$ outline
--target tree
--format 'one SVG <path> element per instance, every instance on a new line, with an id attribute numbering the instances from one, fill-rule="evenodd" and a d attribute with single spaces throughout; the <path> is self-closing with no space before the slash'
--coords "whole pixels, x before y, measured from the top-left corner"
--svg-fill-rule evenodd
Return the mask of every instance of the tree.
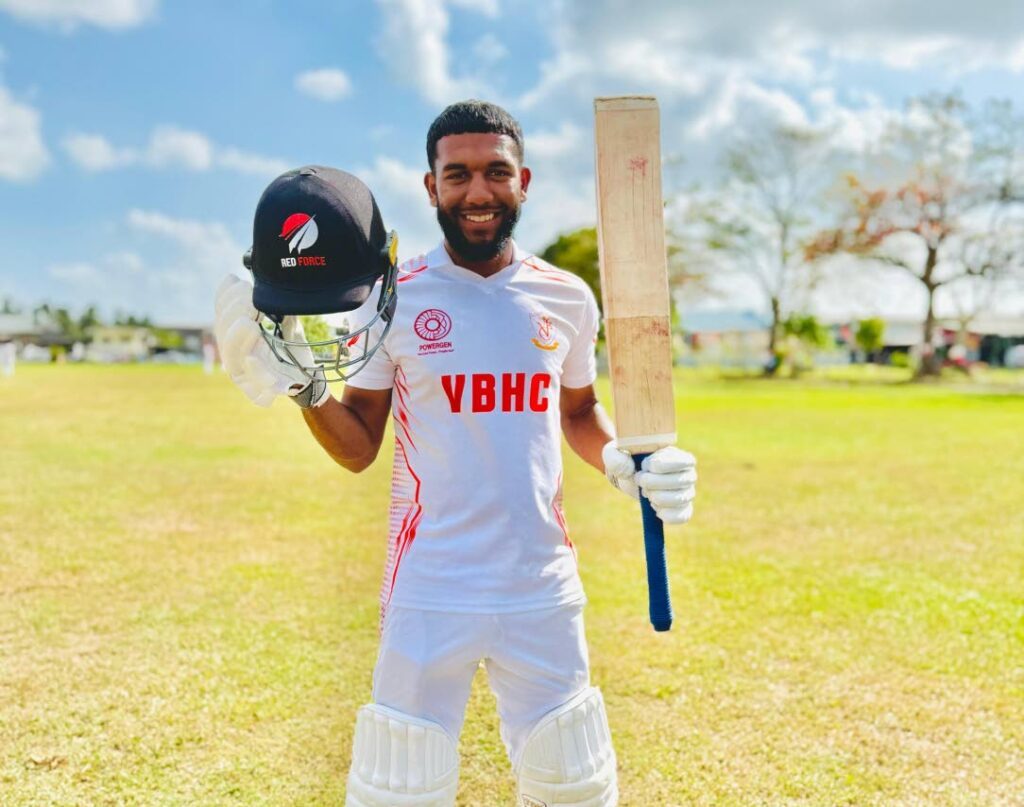
<path id="1" fill-rule="evenodd" d="M 813 366 L 812 350 L 830 347 L 833 341 L 829 330 L 811 314 L 792 314 L 780 323 L 780 332 L 774 353 L 775 361 L 774 372 L 783 367 L 788 367 L 794 377 Z"/>
<path id="2" fill-rule="evenodd" d="M 893 128 L 885 142 L 887 161 L 901 170 L 895 182 L 871 182 L 852 174 L 847 177 L 848 208 L 839 227 L 821 231 L 805 251 L 810 261 L 843 252 L 901 270 L 919 283 L 926 295 L 926 308 L 922 336 L 924 352 L 917 376 L 938 375 L 942 359 L 933 348 L 936 325 L 935 302 L 940 289 L 956 297 L 972 285 L 1002 282 L 1024 263 L 1024 240 L 1021 236 L 1021 182 L 1019 134 L 1006 130 L 1018 124 L 1003 105 L 989 106 L 983 124 L 972 124 L 966 105 L 957 96 L 931 96 L 911 101 L 905 119 Z"/>
<path id="3" fill-rule="evenodd" d="M 74 342 L 87 340 L 90 336 L 93 328 L 101 326 L 102 322 L 94 305 L 88 306 L 78 318 L 67 307 L 54 307 L 47 303 L 43 303 L 33 310 L 34 319 L 37 323 L 42 319 L 47 321 L 53 325 L 67 341 Z"/>
<path id="4" fill-rule="evenodd" d="M 805 258 L 804 246 L 820 226 L 821 196 L 833 178 L 828 169 L 830 152 L 825 131 L 779 126 L 766 132 L 745 136 L 726 151 L 726 178 L 718 192 L 695 202 L 688 213 L 690 231 L 685 238 L 691 251 L 705 249 L 704 258 L 694 262 L 719 265 L 720 270 L 743 274 L 754 280 L 772 317 L 768 336 L 770 353 L 775 354 L 784 319 L 798 304 L 798 292 L 813 285 L 812 266 Z M 775 373 L 777 361 L 765 368 L 768 374 Z"/>
<path id="5" fill-rule="evenodd" d="M 599 306 L 603 311 L 600 278 L 599 247 L 596 228 L 591 227 L 558 236 L 555 242 L 547 246 L 540 256 L 543 260 L 577 275 L 586 282 L 594 294 Z M 684 247 L 669 229 L 666 233 L 666 248 L 670 290 L 673 294 L 685 286 L 705 288 L 705 276 L 692 268 Z M 673 304 L 670 313 L 673 328 L 678 323 L 678 314 Z"/>
<path id="6" fill-rule="evenodd" d="M 307 316 L 301 316 L 300 319 L 307 342 L 316 342 L 325 341 L 335 338 L 333 330 L 322 316 L 316 315 L 311 315 Z"/>
<path id="7" fill-rule="evenodd" d="M 89 305 L 78 319 L 78 327 L 83 336 L 89 336 L 94 328 L 102 326 L 102 322 L 99 316 L 95 305 Z"/>
<path id="8" fill-rule="evenodd" d="M 874 317 L 860 320 L 854 337 L 857 345 L 865 355 L 869 357 L 881 350 L 884 345 L 885 320 Z"/>
<path id="9" fill-rule="evenodd" d="M 135 327 L 152 328 L 153 324 L 148 316 L 137 317 L 131 314 L 127 315 L 121 312 L 115 312 L 114 325 L 119 326 Z"/>
<path id="10" fill-rule="evenodd" d="M 544 249 L 540 256 L 543 260 L 577 275 L 583 279 L 593 292 L 600 306 L 602 302 L 599 269 L 599 253 L 596 228 L 590 227 L 581 229 L 570 233 L 559 235 L 556 241 Z"/>

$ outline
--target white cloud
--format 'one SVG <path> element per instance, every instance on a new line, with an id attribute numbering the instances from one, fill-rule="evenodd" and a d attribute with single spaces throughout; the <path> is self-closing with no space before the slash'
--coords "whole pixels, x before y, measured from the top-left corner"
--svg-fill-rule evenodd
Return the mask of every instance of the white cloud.
<path id="1" fill-rule="evenodd" d="M 875 62 L 896 70 L 937 70 L 949 76 L 958 76 L 983 69 L 1005 69 L 1019 73 L 1023 68 L 1024 36 L 1007 42 L 991 36 L 977 37 L 951 28 L 948 32 L 917 35 L 895 35 L 891 32 L 855 34 L 831 47 L 830 52 L 834 59 L 858 62 Z"/>
<path id="2" fill-rule="evenodd" d="M 573 152 L 585 147 L 590 147 L 581 128 L 573 123 L 567 121 L 562 123 L 557 131 L 543 131 L 530 133 L 526 143 L 528 162 L 535 156 L 543 159 L 562 156 Z"/>
<path id="3" fill-rule="evenodd" d="M 816 126 L 829 132 L 832 144 L 840 150 L 861 154 L 869 151 L 878 145 L 886 133 L 900 118 L 900 111 L 885 106 L 877 97 L 867 94 L 862 95 L 860 106 L 854 107 L 844 106 L 837 101 L 835 91 L 830 88 L 818 88 L 809 95 Z"/>
<path id="4" fill-rule="evenodd" d="M 159 212 L 131 209 L 127 218 L 128 223 L 133 229 L 163 236 L 184 246 L 196 246 L 208 244 L 219 245 L 232 242 L 227 229 L 223 224 L 216 222 L 207 222 L 175 218 Z"/>
<path id="5" fill-rule="evenodd" d="M 49 165 L 50 157 L 42 138 L 40 116 L 38 110 L 15 99 L 4 86 L 0 85 L 0 178 L 16 182 L 27 182 L 37 177 Z"/>
<path id="6" fill-rule="evenodd" d="M 177 166 L 196 171 L 206 171 L 213 165 L 213 147 L 208 138 L 200 133 L 171 126 L 162 126 L 156 128 L 151 135 L 144 159 L 155 167 Z"/>
<path id="7" fill-rule="evenodd" d="M 114 146 L 103 135 L 84 133 L 72 133 L 63 139 L 62 147 L 75 164 L 88 171 L 96 172 L 143 165 L 153 168 L 176 167 L 198 172 L 219 168 L 240 173 L 271 177 L 287 170 L 291 166 L 282 160 L 248 152 L 232 147 L 218 146 L 201 133 L 172 126 L 162 126 L 154 129 L 145 147 L 141 149 Z"/>
<path id="8" fill-rule="evenodd" d="M 0 9 L 23 21 L 43 25 L 53 25 L 65 31 L 72 31 L 81 25 L 90 25 L 111 30 L 122 30 L 138 26 L 154 16 L 158 5 L 157 0 L 0 0 Z"/>
<path id="9" fill-rule="evenodd" d="M 509 55 L 509 49 L 492 33 L 486 33 L 473 45 L 472 52 L 477 65 L 489 67 L 496 65 Z"/>
<path id="10" fill-rule="evenodd" d="M 335 68 L 324 68 L 300 73 L 295 79 L 295 86 L 301 92 L 318 100 L 329 102 L 337 101 L 351 94 L 351 80 L 342 70 Z"/>
<path id="11" fill-rule="evenodd" d="M 384 15 L 384 29 L 377 43 L 381 57 L 395 73 L 396 77 L 416 89 L 424 99 L 433 104 L 443 105 L 474 95 L 487 95 L 486 89 L 478 81 L 466 78 L 456 78 L 451 75 L 450 56 L 446 37 L 449 25 L 449 18 L 443 0 L 376 0 Z"/>
<path id="12" fill-rule="evenodd" d="M 97 172 L 109 170 L 131 164 L 137 160 L 137 155 L 129 149 L 117 149 L 102 136 L 93 134 L 75 133 L 66 137 L 62 142 L 62 147 L 75 163 L 87 171 Z"/>
<path id="13" fill-rule="evenodd" d="M 807 116 L 802 106 L 784 91 L 767 89 L 748 79 L 733 74 L 723 82 L 717 94 L 711 101 L 700 116 L 693 120 L 689 127 L 689 134 L 696 139 L 706 139 L 721 132 L 734 129 L 737 125 L 747 127 L 760 120 L 775 124 L 797 127 L 808 125 Z"/>
<path id="14" fill-rule="evenodd" d="M 142 258 L 136 253 L 122 251 L 122 252 L 111 253 L 104 258 L 105 263 L 111 268 L 117 271 L 121 271 L 130 275 L 136 275 L 144 272 L 145 264 Z"/>
<path id="15" fill-rule="evenodd" d="M 90 286 L 102 280 L 102 275 L 99 269 L 92 264 L 84 262 L 51 265 L 47 269 L 47 274 L 54 279 L 62 282 L 80 286 Z"/>
<path id="16" fill-rule="evenodd" d="M 498 0 L 448 0 L 449 5 L 459 8 L 463 10 L 478 13 L 484 16 L 492 19 L 498 17 L 500 12 Z"/>
<path id="17" fill-rule="evenodd" d="M 894 5 L 880 0 L 866 0 L 859 4 L 824 4 L 807 0 L 783 0 L 755 5 L 745 0 L 721 0 L 713 4 L 689 0 L 632 0 L 625 11 L 621 0 L 564 0 L 551 6 L 544 24 L 555 48 L 551 57 L 541 64 L 539 79 L 519 100 L 524 106 L 564 113 L 569 104 L 581 108 L 593 96 L 637 92 L 656 93 L 666 104 L 712 91 L 730 74 L 769 88 L 779 83 L 814 84 L 828 81 L 843 61 L 873 62 L 894 69 L 936 70 L 950 77 L 985 67 L 1024 71 L 1024 6 L 999 0 L 979 0 L 968 9 L 961 4 L 912 1 Z"/>
<path id="18" fill-rule="evenodd" d="M 229 147 L 229 148 L 217 148 L 215 159 L 217 166 L 240 173 L 272 177 L 296 167 L 282 160 L 251 153 Z"/>
<path id="19" fill-rule="evenodd" d="M 151 307 L 149 311 L 163 321 L 202 323 L 212 320 L 212 303 L 216 286 L 225 274 L 239 267 L 244 246 L 233 238 L 226 225 L 216 221 L 201 221 L 177 218 L 158 211 L 132 209 L 127 216 L 128 227 L 143 239 L 152 238 L 158 241 L 156 252 L 161 256 L 159 261 L 146 266 L 140 277 L 138 270 L 140 263 L 124 256 L 109 256 L 112 262 L 120 259 L 123 273 L 137 275 L 130 285 L 136 295 L 141 295 Z"/>

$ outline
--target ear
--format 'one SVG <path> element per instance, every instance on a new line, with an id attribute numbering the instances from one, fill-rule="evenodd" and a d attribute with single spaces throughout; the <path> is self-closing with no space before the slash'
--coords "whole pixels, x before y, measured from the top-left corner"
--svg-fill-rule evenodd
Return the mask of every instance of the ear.
<path id="1" fill-rule="evenodd" d="M 438 200 L 436 178 L 432 172 L 429 172 L 424 175 L 424 185 L 428 194 L 429 199 L 431 206 L 436 208 L 438 205 Z"/>
<path id="2" fill-rule="evenodd" d="M 524 166 L 520 170 L 520 202 L 527 200 L 527 192 L 532 176 L 532 174 L 529 168 Z"/>

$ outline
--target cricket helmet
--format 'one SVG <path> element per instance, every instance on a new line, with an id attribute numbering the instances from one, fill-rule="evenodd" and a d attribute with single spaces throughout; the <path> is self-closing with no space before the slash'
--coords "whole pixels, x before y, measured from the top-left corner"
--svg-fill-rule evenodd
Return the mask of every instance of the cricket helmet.
<path id="1" fill-rule="evenodd" d="M 265 340 L 278 359 L 301 369 L 310 379 L 322 372 L 328 381 L 341 381 L 358 371 L 380 346 L 391 327 L 397 292 L 397 233 L 386 230 L 375 199 L 366 185 L 353 175 L 329 167 L 307 166 L 284 173 L 269 185 L 258 202 L 254 218 L 252 247 L 242 259 L 254 278 L 253 305 L 259 313 Z M 294 329 L 285 325 L 284 317 L 320 315 L 327 325 L 328 338 L 296 338 Z M 380 288 L 371 317 L 356 330 L 349 330 L 346 314 L 364 306 L 379 282 Z M 380 321 L 385 323 L 379 337 L 371 343 L 370 329 Z"/>

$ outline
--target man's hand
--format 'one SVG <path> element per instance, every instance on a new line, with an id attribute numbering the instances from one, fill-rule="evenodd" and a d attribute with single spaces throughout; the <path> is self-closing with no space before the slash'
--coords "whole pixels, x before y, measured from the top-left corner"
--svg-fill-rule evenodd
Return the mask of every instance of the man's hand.
<path id="1" fill-rule="evenodd" d="M 279 360 L 263 339 L 257 313 L 252 304 L 252 285 L 230 274 L 225 279 L 218 290 L 215 305 L 215 334 L 225 369 L 233 381 L 251 401 L 260 406 L 269 407 L 277 395 L 288 395 L 302 408 L 318 406 L 331 397 L 321 371 L 312 381 L 297 367 Z M 286 317 L 282 323 L 283 334 L 286 340 L 304 339 L 301 323 L 294 317 Z M 313 357 L 309 348 L 291 348 L 296 359 L 308 367 L 313 365 Z"/>
<path id="2" fill-rule="evenodd" d="M 684 524 L 692 518 L 697 476 L 696 460 L 692 454 L 674 446 L 659 449 L 643 460 L 640 471 L 635 470 L 633 458 L 630 454 L 617 448 L 613 440 L 604 445 L 602 452 L 606 475 L 615 487 L 633 498 L 643 495 L 649 500 L 660 519 L 665 523 Z"/>

